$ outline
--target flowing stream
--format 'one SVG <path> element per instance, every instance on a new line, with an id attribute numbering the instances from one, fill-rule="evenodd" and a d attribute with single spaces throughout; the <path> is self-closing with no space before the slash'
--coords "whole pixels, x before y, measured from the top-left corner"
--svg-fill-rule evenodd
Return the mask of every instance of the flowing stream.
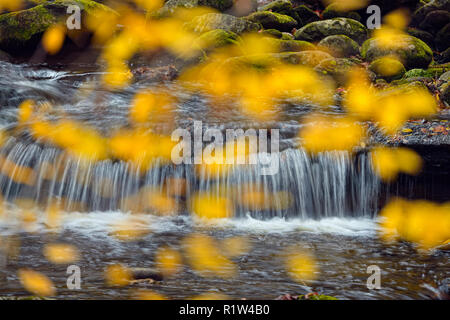
<path id="1" fill-rule="evenodd" d="M 50 233 L 42 221 L 32 233 L 22 232 L 14 222 L 5 219 L 0 222 L 0 236 L 20 245 L 20 252 L 12 260 L 0 255 L 0 295 L 25 295 L 16 274 L 17 269 L 27 267 L 48 274 L 56 284 L 60 298 L 127 298 L 130 294 L 130 288 L 113 288 L 105 286 L 102 275 L 105 266 L 112 263 L 122 263 L 132 267 L 153 267 L 155 250 L 163 244 L 179 249 L 182 238 L 194 232 L 211 235 L 218 239 L 240 236 L 247 237 L 252 248 L 247 254 L 234 260 L 239 268 L 238 276 L 228 280 L 200 277 L 187 267 L 177 276 L 146 287 L 173 298 L 186 298 L 207 292 L 216 292 L 235 298 L 253 298 L 272 299 L 283 293 L 298 294 L 315 291 L 341 298 L 385 299 L 402 298 L 429 298 L 429 293 L 422 284 L 434 285 L 449 275 L 448 252 L 438 251 L 429 255 L 419 255 L 409 243 L 385 245 L 377 237 L 380 183 L 371 170 L 370 158 L 365 152 L 354 156 L 341 152 L 327 153 L 311 158 L 297 143 L 296 133 L 301 126 L 300 117 L 308 112 L 308 106 L 291 105 L 280 109 L 279 121 L 266 125 L 280 129 L 282 151 L 278 155 L 279 171 L 271 176 L 261 175 L 260 165 L 237 166 L 222 176 L 196 171 L 193 165 L 157 164 L 144 173 L 130 167 L 129 163 L 107 160 L 85 164 L 76 159 L 62 156 L 61 150 L 35 141 L 27 136 L 10 136 L 0 148 L 0 189 L 3 199 L 10 203 L 26 199 L 40 209 L 56 199 L 60 199 L 65 213 L 62 232 L 57 235 Z M 83 95 L 80 86 L 95 88 L 101 73 L 87 69 L 56 71 L 40 66 L 0 63 L 0 127 L 11 131 L 16 125 L 17 106 L 26 98 L 40 102 L 49 101 L 67 117 L 94 127 L 105 134 L 127 124 L 128 107 L 134 94 L 149 85 L 138 81 L 118 93 L 99 89 Z M 187 190 L 177 199 L 179 215 L 162 218 L 151 214 L 136 214 L 148 223 L 151 232 L 139 241 L 121 242 L 110 235 L 109 225 L 130 215 L 135 203 L 129 199 L 147 187 L 168 193 L 164 187 L 172 179 L 184 179 Z M 176 111 L 176 123 L 181 127 L 189 127 L 193 120 L 201 120 L 205 126 L 223 129 L 252 127 L 252 122 L 223 105 L 211 110 L 206 107 L 205 98 L 184 92 L 175 84 L 166 84 L 164 88 L 181 98 Z M 236 205 L 234 216 L 210 227 L 194 221 L 185 205 L 196 192 L 205 191 L 232 199 L 239 205 L 243 194 L 260 185 L 264 195 L 262 210 Z M 67 266 L 53 265 L 42 256 L 42 246 L 50 241 L 58 241 L 75 245 L 83 256 L 77 263 L 82 271 L 82 290 L 69 290 L 65 287 Z M 321 271 L 318 279 L 303 285 L 292 281 L 285 272 L 279 253 L 291 245 L 312 250 Z M 370 291 L 366 285 L 369 265 L 378 265 L 382 271 L 382 289 Z M 270 195 L 281 191 L 291 194 L 289 206 L 273 200 Z M 14 216 L 14 205 L 5 208 L 8 216 Z M 20 183 L 11 177 L 26 177 L 26 183 Z M 322 112 L 339 114 L 338 108 Z"/>

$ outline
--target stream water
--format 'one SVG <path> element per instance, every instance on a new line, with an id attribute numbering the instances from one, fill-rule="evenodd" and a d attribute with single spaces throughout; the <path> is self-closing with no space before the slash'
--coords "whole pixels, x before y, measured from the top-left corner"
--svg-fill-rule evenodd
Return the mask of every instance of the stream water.
<path id="1" fill-rule="evenodd" d="M 279 155 L 280 169 L 276 175 L 262 176 L 258 166 L 238 168 L 219 178 L 205 173 L 197 175 L 191 165 L 157 165 L 142 175 L 129 169 L 129 164 L 118 161 L 102 161 L 86 165 L 76 160 L 60 157 L 61 150 L 40 144 L 25 136 L 12 136 L 6 140 L 0 150 L 1 162 L 0 189 L 5 200 L 27 199 L 39 207 L 54 199 L 64 199 L 63 231 L 57 235 L 50 233 L 42 221 L 33 233 L 25 233 L 11 220 L 0 221 L 0 236 L 20 244 L 20 253 L 10 260 L 2 256 L 0 270 L 0 295 L 26 295 L 17 277 L 17 269 L 28 267 L 48 275 L 56 284 L 59 298 L 129 298 L 132 288 L 113 288 L 104 285 L 103 272 L 106 265 L 121 262 L 131 267 L 153 267 L 155 250 L 163 244 L 178 249 L 183 238 L 193 232 L 207 234 L 219 239 L 240 236 L 247 237 L 251 248 L 248 253 L 234 260 L 239 270 L 238 276 L 232 279 L 202 278 L 186 267 L 176 276 L 157 284 L 140 285 L 136 288 L 149 288 L 172 298 L 187 298 L 207 292 L 221 293 L 233 298 L 273 299 L 284 293 L 299 294 L 315 291 L 345 299 L 388 299 L 429 298 L 429 292 L 423 285 L 437 286 L 441 280 L 447 278 L 450 270 L 448 251 L 437 251 L 429 255 L 420 255 L 409 243 L 384 244 L 377 238 L 380 183 L 370 170 L 369 156 L 362 154 L 352 157 L 345 153 L 323 154 L 313 159 L 300 148 L 296 148 L 296 133 L 301 126 L 300 117 L 310 111 L 308 106 L 291 105 L 281 108 L 277 123 L 266 123 L 267 127 L 280 129 L 282 151 Z M 78 89 L 82 86 L 95 88 L 101 73 L 87 69 L 56 71 L 40 66 L 0 63 L 0 126 L 7 131 L 15 126 L 17 107 L 24 99 L 32 99 L 38 102 L 49 101 L 57 108 L 64 111 L 64 116 L 94 127 L 106 134 L 115 128 L 127 125 L 128 104 L 134 94 L 149 85 L 143 82 L 134 83 L 119 93 L 98 89 L 83 96 Z M 130 215 L 127 198 L 146 187 L 162 188 L 171 178 L 182 178 L 186 183 L 185 196 L 177 200 L 182 208 L 179 215 L 164 218 L 141 213 L 138 217 L 148 222 L 150 232 L 139 241 L 121 242 L 110 235 L 109 225 Z M 255 185 L 262 186 L 265 195 L 285 190 L 293 196 L 289 208 L 275 202 L 265 210 L 252 210 L 236 206 L 236 216 L 209 227 L 194 221 L 183 205 L 195 191 L 207 191 L 227 196 L 239 202 L 240 196 Z M 174 84 L 163 87 L 181 99 L 176 110 L 176 124 L 181 127 L 189 127 L 193 120 L 201 120 L 205 126 L 221 128 L 251 128 L 253 123 L 226 106 L 207 109 L 204 97 L 188 94 Z M 316 280 L 301 285 L 288 278 L 278 254 L 291 244 L 313 251 L 321 273 Z M 82 290 L 66 289 L 66 265 L 52 265 L 43 256 L 41 248 L 50 241 L 69 243 L 79 248 L 82 258 L 76 264 L 82 269 Z M 381 267 L 381 290 L 369 290 L 366 285 L 370 264 Z M 16 172 L 27 170 L 35 175 L 34 183 L 28 185 L 15 182 L 10 178 L 11 164 Z M 59 173 L 49 177 L 44 172 L 44 167 L 50 164 Z M 14 207 L 7 207 L 7 216 L 14 216 Z M 321 112 L 340 114 L 338 108 Z"/>

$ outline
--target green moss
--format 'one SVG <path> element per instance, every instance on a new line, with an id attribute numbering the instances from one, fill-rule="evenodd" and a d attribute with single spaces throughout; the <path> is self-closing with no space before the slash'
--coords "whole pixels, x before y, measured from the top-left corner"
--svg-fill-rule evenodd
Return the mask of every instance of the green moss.
<path id="1" fill-rule="evenodd" d="M 347 57 L 351 56 L 358 55 L 360 50 L 358 43 L 351 39 L 347 36 L 343 35 L 333 35 L 325 38 L 320 41 L 318 45 L 320 48 L 328 52 L 336 57 Z"/>
<path id="2" fill-rule="evenodd" d="M 391 58 L 383 57 L 375 60 L 370 64 L 369 69 L 373 72 L 380 78 L 390 81 L 395 80 L 401 78 L 406 71 L 402 63 L 395 59 Z"/>
<path id="3" fill-rule="evenodd" d="M 307 50 L 312 51 L 316 50 L 316 47 L 312 44 L 308 42 L 304 41 L 296 40 L 277 40 L 280 53 L 281 52 L 292 52 L 309 51 Z"/>
<path id="4" fill-rule="evenodd" d="M 297 15 L 299 20 L 297 20 L 300 27 L 312 22 L 320 20 L 318 16 L 315 12 L 305 5 L 301 5 L 296 7 L 295 6 L 294 10 Z"/>
<path id="5" fill-rule="evenodd" d="M 293 18 L 289 16 L 281 14 L 268 11 L 258 11 L 260 12 L 255 12 L 246 17 L 250 21 L 261 24 L 265 29 L 276 29 L 282 31 L 289 31 L 293 29 L 297 25 L 297 21 Z"/>
<path id="6" fill-rule="evenodd" d="M 339 17 L 350 18 L 359 21 L 361 20 L 361 16 L 356 12 L 350 12 L 340 11 L 338 8 L 338 4 L 333 3 L 327 6 L 322 13 L 322 17 L 325 19 L 330 19 Z"/>
<path id="7" fill-rule="evenodd" d="M 396 48 L 386 48 L 379 45 L 379 41 L 374 38 L 368 40 L 364 42 L 361 48 L 361 53 L 362 57 L 369 61 L 372 61 L 380 57 L 393 55 L 399 58 L 407 69 L 418 68 L 424 68 L 428 66 L 432 60 L 433 54 L 431 48 L 426 43 L 419 39 L 408 35 L 400 35 L 391 41 L 396 44 Z"/>
<path id="8" fill-rule="evenodd" d="M 283 35 L 284 34 L 280 31 L 275 29 L 268 29 L 261 31 L 261 35 L 273 37 L 279 39 L 281 39 Z"/>
<path id="9" fill-rule="evenodd" d="M 238 35 L 233 32 L 220 29 L 215 29 L 217 30 L 212 30 L 201 35 L 197 40 L 202 48 L 211 49 L 233 44 L 238 44 L 240 39 Z"/>

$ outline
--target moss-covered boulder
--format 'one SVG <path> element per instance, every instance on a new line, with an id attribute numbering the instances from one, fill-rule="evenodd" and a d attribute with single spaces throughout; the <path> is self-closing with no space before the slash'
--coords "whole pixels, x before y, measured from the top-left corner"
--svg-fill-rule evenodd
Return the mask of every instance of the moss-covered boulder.
<path id="1" fill-rule="evenodd" d="M 296 31 L 294 35 L 296 40 L 303 40 L 313 42 L 319 41 L 328 36 L 335 35 L 345 35 L 359 43 L 363 42 L 367 39 L 368 31 L 366 27 L 359 22 L 355 20 L 346 18 L 335 18 L 333 19 L 323 20 L 310 23 L 300 29 Z"/>
<path id="2" fill-rule="evenodd" d="M 190 22 L 186 23 L 184 27 L 198 33 L 202 33 L 217 29 L 221 29 L 226 31 L 230 31 L 239 34 L 244 32 L 248 32 L 257 31 L 261 28 L 261 25 L 244 18 L 239 18 L 231 15 L 218 13 L 210 13 L 202 15 L 196 17 Z"/>
<path id="3" fill-rule="evenodd" d="M 406 69 L 419 68 L 427 68 L 431 61 L 432 61 L 433 55 L 432 51 L 429 46 L 420 39 L 407 35 L 398 35 L 391 41 L 394 45 L 387 47 L 382 44 L 379 39 L 372 38 L 364 42 L 361 48 L 361 56 L 370 62 L 376 59 L 386 56 L 395 56 L 402 62 Z"/>
<path id="4" fill-rule="evenodd" d="M 420 24 L 419 27 L 424 30 L 434 33 L 438 32 L 441 29 L 450 21 L 450 14 L 448 11 L 442 10 L 437 10 L 428 13 L 425 18 Z"/>
<path id="5" fill-rule="evenodd" d="M 321 40 L 318 44 L 320 50 L 323 50 L 329 53 L 335 57 L 348 57 L 358 55 L 360 50 L 358 43 L 348 37 L 344 35 L 333 35 L 325 38 Z"/>
<path id="6" fill-rule="evenodd" d="M 372 61 L 368 69 L 373 72 L 380 78 L 390 81 L 400 79 L 406 71 L 402 63 L 395 59 L 387 57 L 383 57 Z"/>
<path id="7" fill-rule="evenodd" d="M 271 44 L 275 47 L 276 47 L 278 52 L 293 52 L 308 51 L 312 51 L 316 50 L 316 47 L 312 44 L 308 42 L 304 41 L 296 40 L 287 40 L 275 39 L 271 39 Z"/>
<path id="8" fill-rule="evenodd" d="M 246 17 L 246 19 L 252 22 L 261 24 L 265 29 L 276 29 L 282 31 L 290 31 L 297 25 L 297 21 L 293 18 L 289 16 L 273 12 L 267 11 L 259 11 L 253 13 Z"/>
<path id="9" fill-rule="evenodd" d="M 209 50 L 229 45 L 238 44 L 240 40 L 240 38 L 237 34 L 233 32 L 220 29 L 215 29 L 217 30 L 212 30 L 203 34 L 197 38 L 196 43 L 198 45 L 205 50 Z"/>
<path id="10" fill-rule="evenodd" d="M 318 15 L 315 12 L 305 5 L 300 5 L 296 7 L 295 6 L 294 10 L 298 17 L 297 23 L 298 22 L 298 27 L 302 27 L 312 22 L 319 21 L 320 19 Z"/>
<path id="11" fill-rule="evenodd" d="M 439 77 L 442 73 L 442 69 L 437 68 L 433 68 L 425 69 L 416 68 L 414 69 L 409 70 L 402 76 L 406 79 L 413 78 L 435 78 Z"/>
<path id="12" fill-rule="evenodd" d="M 283 62 L 296 65 L 304 65 L 312 67 L 316 67 L 318 65 L 323 61 L 329 59 L 334 59 L 332 56 L 324 52 L 315 50 L 317 51 L 288 52 L 280 53 L 278 56 Z"/>
<path id="13" fill-rule="evenodd" d="M 96 15 L 102 11 L 106 11 L 112 14 L 117 14 L 115 11 L 103 5 L 91 0 L 55 0 L 24 10 L 0 15 L 0 49 L 12 52 L 28 47 L 36 45 L 40 39 L 41 35 L 45 32 L 48 27 L 56 23 L 63 22 L 68 18 L 67 11 L 67 7 L 74 4 L 78 5 L 82 10 L 82 15 Z M 82 21 L 86 20 L 82 17 Z"/>
<path id="14" fill-rule="evenodd" d="M 425 42 L 430 48 L 434 48 L 435 47 L 434 42 L 434 37 L 431 33 L 415 28 L 409 28 L 406 30 L 408 34 L 421 40 Z"/>
<path id="15" fill-rule="evenodd" d="M 209 7 L 216 9 L 220 11 L 225 11 L 233 6 L 233 0 L 167 0 L 162 8 L 158 11 L 157 16 L 167 16 L 174 12 L 178 8 L 192 8 L 200 6 L 204 6 Z"/>
<path id="16" fill-rule="evenodd" d="M 260 33 L 261 35 L 271 37 L 278 39 L 281 39 L 283 36 L 283 32 L 280 31 L 275 29 L 265 29 L 267 30 L 262 30 Z"/>
<path id="17" fill-rule="evenodd" d="M 446 0 L 432 0 L 420 6 L 419 7 L 414 13 L 412 16 L 412 23 L 416 25 L 418 25 L 425 20 L 426 17 L 430 12 L 438 10 L 450 11 L 450 1 Z"/>
<path id="18" fill-rule="evenodd" d="M 326 59 L 320 62 L 314 69 L 321 74 L 331 76 L 338 86 L 343 86 L 347 83 L 349 79 L 350 71 L 360 62 L 356 59 L 346 58 L 335 58 L 331 59 Z"/>
<path id="19" fill-rule="evenodd" d="M 440 90 L 441 100 L 444 102 L 449 106 L 450 106 L 450 82 L 447 82 L 441 86 L 439 92 Z"/>
<path id="20" fill-rule="evenodd" d="M 293 35 L 291 33 L 287 32 L 282 32 L 282 35 L 281 39 L 284 40 L 293 40 L 295 39 Z"/>
<path id="21" fill-rule="evenodd" d="M 294 18 L 297 22 L 299 18 L 297 14 L 294 10 L 294 8 L 291 1 L 287 0 L 278 0 L 271 2 L 258 8 L 258 11 L 269 11 L 282 14 L 287 15 L 293 18 Z"/>
<path id="22" fill-rule="evenodd" d="M 323 20 L 324 19 L 329 19 L 341 17 L 353 19 L 359 21 L 361 21 L 361 16 L 356 12 L 352 11 L 350 12 L 341 10 L 338 3 L 333 3 L 329 5 L 328 5 L 322 13 Z"/>
<path id="23" fill-rule="evenodd" d="M 435 42 L 436 48 L 439 50 L 444 50 L 449 46 L 450 42 L 450 23 L 449 23 L 443 27 L 436 35 Z"/>

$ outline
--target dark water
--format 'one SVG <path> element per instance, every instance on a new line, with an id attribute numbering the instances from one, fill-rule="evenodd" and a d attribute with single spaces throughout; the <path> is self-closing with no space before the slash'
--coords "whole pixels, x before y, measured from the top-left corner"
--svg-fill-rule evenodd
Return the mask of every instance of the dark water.
<path id="1" fill-rule="evenodd" d="M 436 286 L 450 274 L 449 252 L 439 251 L 426 255 L 420 254 L 408 243 L 385 244 L 378 241 L 376 212 L 379 181 L 370 173 L 368 157 L 355 160 L 345 154 L 325 155 L 311 160 L 303 151 L 290 149 L 297 144 L 296 134 L 301 125 L 301 117 L 311 111 L 312 106 L 284 104 L 279 108 L 279 121 L 272 123 L 259 124 L 271 128 L 279 128 L 283 149 L 279 174 L 265 180 L 253 171 L 238 171 L 227 176 L 225 189 L 237 196 L 242 192 L 241 186 L 251 183 L 264 185 L 266 191 L 288 190 L 293 194 L 294 203 L 288 211 L 278 210 L 276 204 L 271 212 L 249 212 L 241 210 L 238 218 L 228 220 L 213 228 L 195 225 L 187 215 L 165 218 L 143 216 L 151 221 L 152 232 L 139 241 L 123 243 L 110 236 L 109 224 L 128 215 L 118 210 L 121 199 L 147 185 L 162 185 L 167 178 L 178 174 L 187 179 L 192 190 L 214 190 L 219 187 L 214 178 L 206 175 L 195 178 L 188 174 L 189 168 L 158 168 L 141 178 L 130 179 L 124 163 L 103 162 L 90 165 L 82 186 L 78 180 L 80 170 L 75 161 L 62 163 L 65 179 L 50 181 L 39 178 L 34 186 L 17 185 L 4 175 L 0 177 L 1 194 L 8 200 L 26 198 L 37 203 L 55 197 L 68 199 L 68 218 L 60 234 L 49 234 L 42 225 L 35 233 L 24 233 L 8 220 L 0 222 L 1 240 L 20 244 L 20 253 L 15 257 L 7 259 L 1 254 L 0 277 L 0 295 L 25 295 L 17 276 L 17 269 L 27 267 L 45 274 L 53 280 L 58 290 L 58 298 L 105 299 L 130 298 L 135 289 L 144 288 L 151 289 L 170 298 L 187 298 L 207 292 L 221 293 L 233 298 L 247 298 L 272 299 L 284 293 L 299 294 L 314 291 L 344 299 L 429 299 L 429 292 L 422 284 Z M 6 129 L 15 127 L 16 107 L 25 99 L 33 99 L 38 102 L 49 101 L 66 116 L 97 128 L 105 134 L 118 127 L 126 125 L 130 100 L 137 91 L 148 87 L 149 83 L 135 83 L 120 92 L 108 92 L 97 85 L 101 73 L 94 70 L 56 71 L 41 67 L 0 63 L 0 126 Z M 181 240 L 193 232 L 208 234 L 220 240 L 234 236 L 246 236 L 252 248 L 248 253 L 234 260 L 239 269 L 238 275 L 233 279 L 201 278 L 186 266 L 179 275 L 159 283 L 122 288 L 107 287 L 104 283 L 103 270 L 108 264 L 121 263 L 131 267 L 153 267 L 155 250 L 165 244 L 179 250 Z M 223 128 L 246 128 L 254 126 L 251 120 L 244 118 L 227 105 L 207 108 L 207 98 L 186 93 L 174 83 L 163 87 L 180 98 L 176 111 L 176 125 L 183 127 L 189 127 L 193 120 L 202 120 L 205 125 Z M 11 137 L 0 150 L 3 157 L 22 167 L 28 167 L 39 173 L 40 163 L 56 161 L 58 152 L 55 148 L 39 145 L 25 137 Z M 50 242 L 61 242 L 73 244 L 81 251 L 81 260 L 76 263 L 82 271 L 82 290 L 74 291 L 66 288 L 66 266 L 51 265 L 42 255 L 42 246 Z M 311 250 L 321 270 L 317 280 L 300 285 L 289 278 L 279 254 L 291 245 Z M 382 270 L 380 290 L 369 290 L 366 286 L 369 265 L 378 265 Z M 115 186 L 113 195 L 107 199 L 99 199 L 99 181 L 104 178 L 111 178 Z M 69 203 L 81 201 L 86 202 L 87 214 L 74 213 Z M 340 114 L 338 107 L 320 112 Z M 16 212 L 12 209 L 7 209 L 5 214 L 14 217 Z M 95 90 L 79 91 L 80 86 Z M 62 115 L 49 115 L 57 119 Z"/>

